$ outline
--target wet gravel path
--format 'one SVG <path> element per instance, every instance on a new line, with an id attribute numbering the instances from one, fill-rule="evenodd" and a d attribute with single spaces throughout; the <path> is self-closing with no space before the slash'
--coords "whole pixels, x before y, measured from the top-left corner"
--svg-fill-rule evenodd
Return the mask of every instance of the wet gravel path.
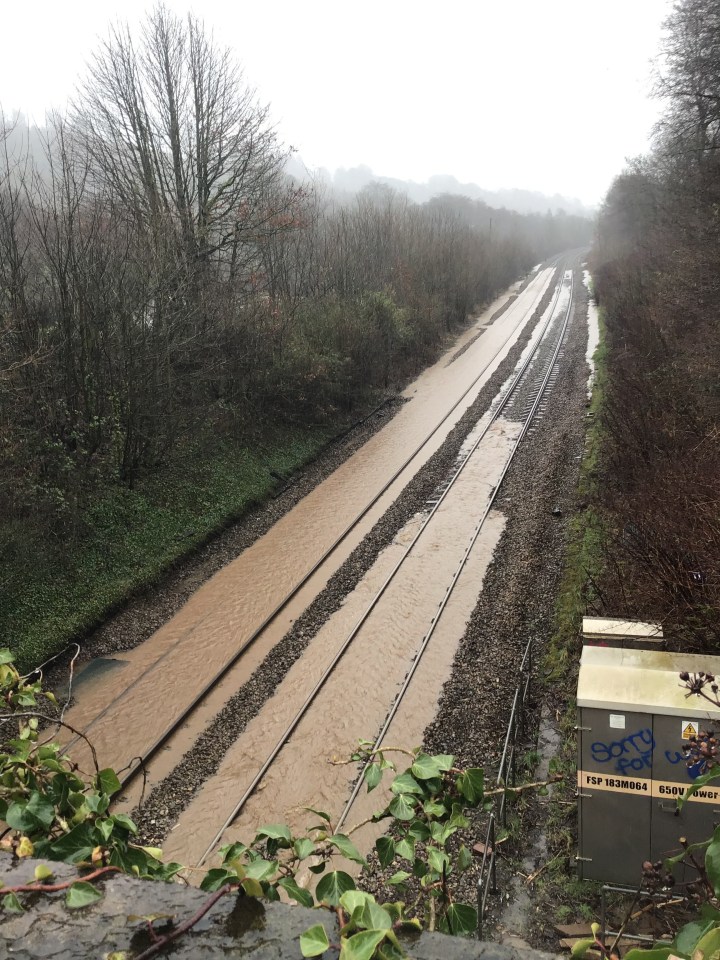
<path id="1" fill-rule="evenodd" d="M 585 435 L 588 368 L 585 361 L 587 296 L 580 271 L 576 267 L 573 311 L 564 349 L 561 372 L 541 420 L 522 445 L 502 485 L 495 506 L 507 516 L 507 523 L 485 577 L 482 591 L 456 655 L 450 679 L 445 683 L 435 719 L 425 732 L 423 747 L 430 753 L 453 753 L 460 765 L 481 766 L 491 778 L 499 762 L 518 676 L 517 672 L 528 638 L 534 638 L 534 664 L 539 664 L 553 631 L 555 608 L 563 570 L 568 529 L 574 513 L 580 508 L 577 485 Z M 453 895 L 462 902 L 476 903 L 480 858 L 453 883 Z M 449 844 L 455 847 L 464 842 L 469 848 L 485 839 L 487 817 L 480 812 L 470 813 L 470 827 L 458 832 Z M 362 886 L 382 896 L 384 873 L 371 857 L 371 869 Z M 531 687 L 531 721 L 535 717 L 535 732 L 539 705 Z M 497 899 L 490 898 L 495 913 L 499 905 Z M 526 747 L 534 746 L 531 734 Z"/>
<path id="2" fill-rule="evenodd" d="M 443 444 L 410 482 L 363 541 L 333 576 L 323 591 L 267 656 L 246 683 L 229 701 L 165 780 L 156 786 L 134 815 L 145 843 L 160 843 L 203 782 L 216 771 L 226 752 L 257 713 L 330 615 L 339 608 L 345 596 L 354 589 L 378 556 L 410 518 L 422 508 L 439 483 L 446 478 L 467 435 L 487 410 L 503 383 L 511 373 L 535 326 L 551 299 L 554 289 L 551 285 L 507 357 L 450 433 Z"/>

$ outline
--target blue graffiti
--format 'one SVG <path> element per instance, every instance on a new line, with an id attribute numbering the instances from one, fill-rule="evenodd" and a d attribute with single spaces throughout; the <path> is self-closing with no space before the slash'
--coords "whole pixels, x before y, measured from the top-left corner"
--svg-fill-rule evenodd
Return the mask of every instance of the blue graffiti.
<path id="1" fill-rule="evenodd" d="M 593 760 L 598 763 L 609 763 L 616 760 L 615 767 L 617 772 L 622 774 L 632 771 L 638 772 L 652 767 L 652 756 L 655 745 L 655 741 L 651 729 L 646 728 L 627 735 L 620 740 L 607 743 L 600 741 L 594 742 L 591 746 Z"/>
<path id="2" fill-rule="evenodd" d="M 685 756 L 681 752 L 676 750 L 672 752 L 666 749 L 665 754 L 665 758 L 670 764 L 675 765 L 679 763 L 684 762 Z"/>

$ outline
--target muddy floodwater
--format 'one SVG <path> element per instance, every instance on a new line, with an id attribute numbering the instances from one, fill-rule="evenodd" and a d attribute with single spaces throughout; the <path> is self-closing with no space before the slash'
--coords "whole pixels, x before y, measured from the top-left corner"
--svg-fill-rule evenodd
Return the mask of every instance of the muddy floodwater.
<path id="1" fill-rule="evenodd" d="M 97 751 L 101 766 L 120 768 L 155 744 L 188 704 L 267 619 L 399 470 L 400 474 L 360 524 L 307 583 L 303 591 L 261 637 L 253 652 L 243 657 L 231 681 L 205 706 L 202 723 L 209 720 L 232 690 L 237 689 L 323 586 L 423 463 L 432 455 L 505 357 L 548 286 L 553 271 L 541 271 L 493 324 L 486 323 L 503 298 L 473 323 L 447 354 L 408 387 L 404 395 L 410 400 L 389 423 L 255 543 L 198 590 L 185 606 L 144 644 L 114 660 L 112 669 L 101 671 L 78 687 L 76 702 L 66 718 L 70 724 L 88 733 Z M 377 627 L 383 658 L 387 658 L 388 670 L 382 670 L 383 694 L 375 698 L 359 692 L 358 673 L 367 680 L 367 669 L 349 660 L 339 681 L 359 699 L 347 702 L 347 720 L 333 719 L 333 729 L 351 729 L 354 736 L 373 733 L 379 715 L 387 708 L 386 691 L 402 680 L 410 642 L 404 633 L 404 623 L 427 613 L 437 601 L 433 587 L 447 580 L 452 562 L 443 545 L 459 522 L 447 514 L 448 530 L 416 555 L 416 583 Z M 338 623 L 323 633 L 323 643 L 312 645 L 317 662 L 303 658 L 295 667 L 306 678 L 321 668 L 322 658 L 346 627 Z M 277 698 L 275 714 L 265 716 L 263 744 L 282 723 L 281 701 Z M 483 497 L 493 480 L 476 477 L 464 494 L 473 501 Z M 351 620 L 352 599 L 337 613 Z M 372 569 L 365 591 L 371 591 L 378 572 Z M 346 752 L 344 739 L 330 745 L 340 753 Z M 466 343 L 470 346 L 451 363 L 453 355 Z M 297 773 L 287 769 L 284 775 L 291 784 Z M 311 749 L 327 747 L 321 736 Z M 392 549 L 402 549 L 403 531 Z M 73 751 L 82 759 L 82 744 Z M 338 685 L 332 697 L 340 699 Z M 187 851 L 180 859 L 190 861 Z"/>

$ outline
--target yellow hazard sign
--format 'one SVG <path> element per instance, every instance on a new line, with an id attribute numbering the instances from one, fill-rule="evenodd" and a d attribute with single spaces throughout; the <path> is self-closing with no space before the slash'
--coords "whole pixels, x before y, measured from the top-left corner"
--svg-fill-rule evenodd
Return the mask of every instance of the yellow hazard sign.
<path id="1" fill-rule="evenodd" d="M 682 740 L 689 740 L 694 737 L 698 737 L 699 727 L 697 721 L 684 720 L 682 723 Z"/>

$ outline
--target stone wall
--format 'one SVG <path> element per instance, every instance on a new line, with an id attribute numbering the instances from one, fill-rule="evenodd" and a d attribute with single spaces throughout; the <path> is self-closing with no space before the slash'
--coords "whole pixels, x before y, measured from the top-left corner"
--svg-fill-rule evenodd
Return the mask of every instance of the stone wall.
<path id="1" fill-rule="evenodd" d="M 152 944 L 144 921 L 130 919 L 147 915 L 170 915 L 176 925 L 193 916 L 209 896 L 199 890 L 174 883 L 167 884 L 142 881 L 117 874 L 96 882 L 104 891 L 103 899 L 85 908 L 70 910 L 65 905 L 65 892 L 18 895 L 26 907 L 23 914 L 0 912 L 0 957 L 28 960 L 52 959 L 105 960 L 114 952 L 127 951 L 127 960 L 132 960 Z M 255 960 L 300 960 L 299 937 L 308 927 L 324 921 L 331 942 L 338 939 L 332 915 L 327 910 L 312 910 L 280 904 L 266 904 L 249 897 L 224 896 L 198 924 L 176 941 L 167 953 L 173 960 L 249 958 Z M 415 960 L 495 960 L 549 960 L 550 954 L 526 953 L 491 943 L 424 933 L 406 944 L 407 954 Z M 35 866 L 41 861 L 25 860 L 14 863 L 8 855 L 0 855 L 0 879 L 5 887 L 33 882 Z M 78 876 L 77 868 L 64 864 L 52 864 L 55 884 Z M 154 924 L 158 933 L 166 932 L 171 919 L 159 917 Z M 337 958 L 337 949 L 330 949 L 324 956 Z"/>

